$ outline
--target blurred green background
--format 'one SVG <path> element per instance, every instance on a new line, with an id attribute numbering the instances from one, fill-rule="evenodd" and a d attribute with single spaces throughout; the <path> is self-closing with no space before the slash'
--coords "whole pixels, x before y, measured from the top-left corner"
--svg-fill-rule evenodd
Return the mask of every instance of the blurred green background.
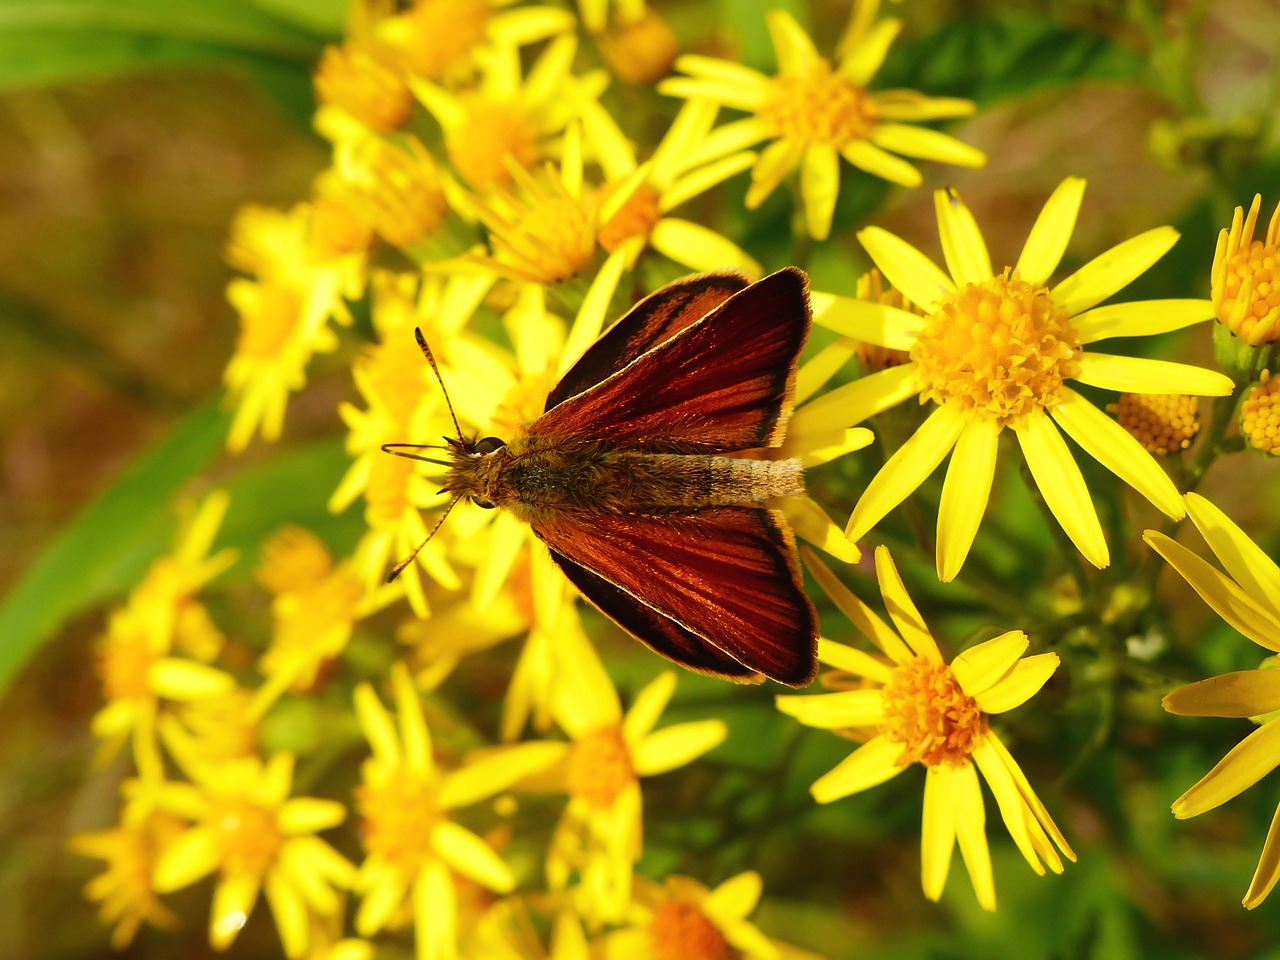
<path id="1" fill-rule="evenodd" d="M 320 366 L 308 391 L 292 401 L 283 444 L 230 461 L 220 453 L 226 419 L 214 399 L 238 328 L 224 297 L 223 243 L 235 208 L 250 201 L 288 206 L 306 197 L 328 148 L 310 129 L 310 71 L 324 44 L 340 38 L 346 11 L 338 0 L 0 0 L 0 597 L 0 958 L 112 956 L 82 886 L 99 865 L 65 852 L 69 833 L 101 826 L 114 816 L 116 777 L 94 766 L 88 719 L 100 703 L 92 656 L 104 605 L 122 596 L 171 537 L 173 493 L 228 483 L 241 492 L 220 541 L 253 549 L 264 534 L 285 521 L 325 528 L 341 542 L 343 521 L 326 521 L 322 506 L 343 468 L 334 407 L 352 392 L 341 365 Z M 685 685 L 669 721 L 705 715 L 709 698 L 734 727 L 734 738 L 711 758 L 727 771 L 714 785 L 728 805 L 745 804 L 781 757 L 787 780 L 760 812 L 776 826 L 744 856 L 765 875 L 766 895 L 757 919 L 767 931 L 838 957 L 1280 957 L 1280 902 L 1246 914 L 1239 905 L 1280 792 L 1271 781 L 1196 822 L 1175 823 L 1167 806 L 1248 730 L 1242 722 L 1170 719 L 1150 692 L 1108 677 L 1110 700 L 1053 687 L 1008 722 L 1014 750 L 1081 858 L 1063 877 L 1035 878 L 993 827 L 1000 912 L 980 912 L 957 860 L 942 904 L 927 904 L 919 891 L 920 782 L 914 770 L 881 789 L 820 809 L 807 802 L 804 787 L 846 752 L 829 734 L 760 722 L 759 710 L 697 680 Z M 845 225 L 864 215 L 937 255 L 930 187 L 954 183 L 976 214 L 997 260 L 1012 261 L 1045 196 L 1068 173 L 1090 180 L 1073 254 L 1078 261 L 1152 225 L 1174 223 L 1184 240 L 1126 296 L 1206 296 L 1214 242 L 1234 207 L 1263 192 L 1265 218 L 1280 198 L 1280 154 L 1276 134 L 1280 13 L 1273 0 L 1181 4 L 906 2 L 888 10 L 908 22 L 878 84 L 974 98 L 980 111 L 959 133 L 992 157 L 985 171 L 926 168 L 926 187 L 910 193 L 873 186 L 841 192 Z M 820 38 L 834 36 L 847 15 L 846 3 L 703 0 L 657 5 L 688 45 L 708 41 L 706 23 L 750 64 L 769 65 L 762 11 L 785 5 Z M 1180 649 L 1163 665 L 1175 683 L 1257 663 L 1257 654 L 1168 576 L 1162 582 Z M 1274 466 L 1250 455 L 1221 464 L 1203 489 L 1274 555 L 1280 510 Z M 204 957 L 207 892 L 200 887 L 174 898 L 188 925 L 178 934 L 143 930 L 128 957 Z M 861 255 L 848 232 L 817 251 L 814 287 L 848 293 Z M 662 864 L 699 826 L 658 824 L 650 834 L 649 863 Z M 279 956 L 263 909 L 231 955 Z M 1178 350 L 1203 360 L 1208 332 Z M 680 807 L 655 781 L 648 802 Z"/>

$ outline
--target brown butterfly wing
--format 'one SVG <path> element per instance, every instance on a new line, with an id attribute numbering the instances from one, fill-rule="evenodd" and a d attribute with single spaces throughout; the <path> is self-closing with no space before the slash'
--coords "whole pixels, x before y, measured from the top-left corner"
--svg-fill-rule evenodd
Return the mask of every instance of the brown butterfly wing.
<path id="1" fill-rule="evenodd" d="M 532 530 L 560 557 L 593 576 L 574 583 L 605 613 L 660 653 L 696 669 L 742 679 L 755 672 L 788 685 L 801 686 L 812 680 L 816 672 L 817 619 L 814 608 L 802 589 L 793 535 L 781 515 L 759 507 L 715 507 L 694 513 L 560 515 L 532 523 Z M 725 655 L 747 669 L 747 673 L 722 670 Z M 699 638 L 709 647 L 701 656 L 689 649 Z M 599 589 L 599 581 L 604 581 L 613 589 Z"/>
<path id="2" fill-rule="evenodd" d="M 624 367 L 637 357 L 678 333 L 710 312 L 731 296 L 748 286 L 750 282 L 744 274 L 726 272 L 692 276 L 665 286 L 639 302 L 598 339 L 567 372 L 547 398 L 544 410 L 549 410 L 601 381 Z"/>
<path id="3" fill-rule="evenodd" d="M 623 449 L 686 452 L 721 452 L 780 445 L 793 401 L 796 364 L 810 327 L 807 282 L 803 273 L 790 267 L 750 285 L 598 383 L 552 407 L 529 427 L 529 433 L 591 438 Z"/>

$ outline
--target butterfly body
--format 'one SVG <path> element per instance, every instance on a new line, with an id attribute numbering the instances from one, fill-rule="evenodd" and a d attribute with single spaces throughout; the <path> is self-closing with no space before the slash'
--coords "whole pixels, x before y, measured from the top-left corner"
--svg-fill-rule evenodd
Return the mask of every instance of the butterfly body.
<path id="1" fill-rule="evenodd" d="M 482 507 L 507 509 L 529 526 L 570 581 L 603 612 L 658 653 L 691 669 L 741 682 L 758 682 L 765 677 L 798 687 L 816 675 L 817 619 L 803 588 L 794 538 L 785 517 L 767 502 L 805 492 L 800 462 L 769 453 L 782 444 L 792 408 L 796 367 L 810 324 L 806 277 L 790 268 L 753 283 L 739 274 L 704 274 L 668 285 L 640 302 L 599 338 L 566 373 L 548 396 L 544 413 L 512 438 L 447 439 L 444 492 Z M 434 360 L 419 332 L 419 345 L 434 367 Z"/>

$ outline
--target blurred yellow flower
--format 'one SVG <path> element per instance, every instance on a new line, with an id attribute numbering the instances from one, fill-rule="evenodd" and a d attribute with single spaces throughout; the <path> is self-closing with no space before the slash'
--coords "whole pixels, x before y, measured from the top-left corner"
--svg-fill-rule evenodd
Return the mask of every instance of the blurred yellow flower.
<path id="1" fill-rule="evenodd" d="M 1217 507 L 1199 494 L 1186 494 L 1187 513 L 1223 567 L 1224 573 L 1161 532 L 1149 530 L 1144 533 L 1145 541 L 1177 571 L 1215 612 L 1241 634 L 1273 653 L 1280 652 L 1280 567 Z M 1176 688 L 1163 699 L 1168 712 L 1182 716 L 1252 718 L 1259 724 L 1209 772 L 1173 803 L 1172 810 L 1177 819 L 1188 819 L 1213 809 L 1257 783 L 1280 763 L 1280 714 L 1280 674 L 1269 661 L 1263 668 L 1224 674 Z M 1280 878 L 1280 812 L 1277 808 L 1256 870 L 1242 903 L 1250 910 L 1264 901 Z"/>
<path id="2" fill-rule="evenodd" d="M 1018 707 L 1032 697 L 1058 668 L 1058 654 L 1049 653 L 1023 657 L 1029 643 L 1022 631 L 1011 631 L 968 649 L 947 664 L 907 592 L 886 548 L 876 549 L 876 568 L 882 597 L 896 630 L 887 625 L 810 554 L 810 569 L 837 607 L 878 650 L 879 656 L 820 639 L 819 661 L 861 679 L 838 692 L 813 696 L 779 696 L 777 708 L 811 727 L 865 732 L 865 742 L 848 758 L 813 784 L 811 791 L 817 801 L 824 804 L 887 781 L 915 762 L 926 767 L 922 846 L 922 886 L 928 899 L 940 899 L 957 842 L 980 904 L 989 911 L 997 905 L 985 824 L 985 813 L 978 772 L 985 777 L 1013 841 L 1037 875 L 1064 870 L 1058 851 L 1074 862 L 1075 856 L 1007 749 L 989 725 L 989 717 Z"/>
<path id="3" fill-rule="evenodd" d="M 1246 217 L 1241 207 L 1236 207 L 1231 227 L 1220 232 L 1216 248 L 1211 277 L 1212 297 L 1218 321 L 1251 347 L 1280 339 L 1280 203 L 1273 214 L 1264 239 L 1253 239 L 1262 196 L 1256 194 Z"/>
<path id="4" fill-rule="evenodd" d="M 1067 246 L 1083 196 L 1084 180 L 1068 177 L 1052 194 L 1032 229 L 1016 266 L 995 271 L 974 218 L 955 191 L 936 191 L 935 206 L 949 275 L 916 249 L 879 227 L 865 228 L 858 236 L 885 277 L 926 315 L 861 300 L 844 300 L 816 313 L 814 321 L 856 339 L 910 352 L 911 362 L 880 371 L 826 394 L 813 406 L 835 417 L 832 426 L 860 421 L 916 395 L 936 408 L 875 476 L 853 510 L 845 533 L 857 541 L 908 495 L 951 453 L 938 514 L 936 559 L 939 578 L 948 582 L 959 573 L 983 518 L 995 473 L 1000 433 L 1012 428 L 1034 481 L 1057 521 L 1087 560 L 1099 568 L 1109 565 L 1109 550 L 1085 480 L 1059 430 L 1172 518 L 1183 516 L 1182 501 L 1172 481 L 1139 442 L 1067 383 L 1071 378 L 1093 387 L 1136 393 L 1223 396 L 1232 392 L 1231 380 L 1219 373 L 1187 364 L 1085 351 L 1085 345 L 1116 336 L 1146 336 L 1188 326 L 1212 316 L 1212 305 L 1206 300 L 1159 300 L 1097 306 L 1142 273 L 1176 242 L 1177 232 L 1167 227 L 1149 230 L 1101 254 L 1052 288 L 1047 285 Z"/>
<path id="5" fill-rule="evenodd" d="M 715 130 L 694 159 L 700 161 L 731 154 L 766 140 L 772 141 L 755 162 L 746 204 L 753 209 L 761 205 L 789 172 L 800 166 L 800 188 L 808 232 L 816 239 L 825 239 L 829 233 L 839 187 L 841 158 L 863 171 L 907 187 L 918 186 L 922 178 L 914 166 L 895 154 L 973 167 L 985 165 L 985 154 L 947 135 L 906 123 L 971 115 L 976 107 L 971 101 L 952 98 L 931 98 L 907 89 L 872 93 L 868 89 L 902 23 L 895 18 L 875 19 L 878 2 L 863 2 L 854 6 L 840 61 L 834 66 L 816 51 L 812 40 L 785 10 L 770 10 L 765 14 L 779 68 L 774 78 L 734 62 L 696 55 L 678 57 L 675 67 L 689 75 L 660 82 L 659 92 L 687 98 L 701 97 L 754 114 Z"/>

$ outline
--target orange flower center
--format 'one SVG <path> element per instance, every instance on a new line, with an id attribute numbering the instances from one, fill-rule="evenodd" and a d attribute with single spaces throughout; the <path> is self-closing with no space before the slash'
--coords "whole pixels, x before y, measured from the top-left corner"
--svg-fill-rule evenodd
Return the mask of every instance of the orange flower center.
<path id="1" fill-rule="evenodd" d="M 496 199 L 494 204 L 481 208 L 481 218 L 490 232 L 490 243 L 494 259 L 528 281 L 550 285 L 569 279 L 584 271 L 594 260 L 597 235 L 595 199 L 579 200 L 568 192 L 557 175 L 549 170 L 549 176 L 540 182 L 527 178 L 519 197 L 509 195 Z"/>
<path id="2" fill-rule="evenodd" d="M 490 0 L 419 0 L 408 13 L 397 19 L 389 31 L 390 38 L 400 50 L 403 59 L 412 71 L 428 79 L 440 79 L 460 65 L 483 40 L 493 11 Z"/>
<path id="3" fill-rule="evenodd" d="M 1224 284 L 1213 292 L 1217 316 L 1234 333 L 1252 344 L 1273 341 L 1280 337 L 1280 246 L 1256 240 L 1232 252 L 1228 258 Z"/>
<path id="4" fill-rule="evenodd" d="M 223 875 L 250 874 L 262 877 L 274 864 L 283 840 L 274 812 L 242 798 L 232 798 L 220 801 L 210 813 L 206 823 L 215 831 L 222 862 Z"/>
<path id="5" fill-rule="evenodd" d="M 369 50 L 350 40 L 340 46 L 330 46 L 326 48 L 314 79 L 318 100 L 341 109 L 372 130 L 378 132 L 387 132 L 398 128 L 409 115 L 413 102 L 412 95 L 398 71 L 383 62 Z"/>
<path id="6" fill-rule="evenodd" d="M 633 84 L 652 84 L 667 74 L 679 51 L 679 42 L 671 27 L 647 5 L 639 19 L 614 22 L 597 40 L 600 51 L 607 64 L 620 79 Z"/>
<path id="7" fill-rule="evenodd" d="M 922 397 L 940 403 L 960 403 L 963 408 L 1007 425 L 1028 414 L 1058 403 L 1062 398 L 1064 380 L 1076 375 L 1082 346 L 1065 308 L 1055 304 L 1046 288 L 1017 279 L 1007 272 L 978 284 L 971 283 L 942 300 L 929 317 L 910 352 L 923 384 Z"/>
<path id="8" fill-rule="evenodd" d="M 509 155 L 521 168 L 530 169 L 542 155 L 537 128 L 523 108 L 513 102 L 495 102 L 477 96 L 461 97 L 465 123 L 447 133 L 446 147 L 450 160 L 464 181 L 475 189 L 491 186 L 505 186 L 511 182 L 511 176 L 504 161 Z"/>
<path id="9" fill-rule="evenodd" d="M 1241 408 L 1241 420 L 1242 432 L 1247 442 L 1256 449 L 1273 455 L 1280 454 L 1280 378 L 1273 378 L 1268 371 L 1264 371 L 1260 382 L 1251 387 L 1246 393 Z"/>
<path id="10" fill-rule="evenodd" d="M 403 249 L 411 248 L 438 230 L 444 224 L 448 209 L 437 164 L 418 140 L 410 139 L 403 148 L 381 140 L 370 141 L 360 159 L 367 168 L 355 192 L 355 200 L 361 214 L 385 241 Z"/>
<path id="11" fill-rule="evenodd" d="M 598 239 L 600 246 L 612 253 L 626 240 L 635 236 L 648 237 L 661 215 L 659 206 L 660 198 L 658 191 L 648 183 L 641 183 L 610 220 L 599 229 Z M 610 194 L 616 185 L 611 185 L 602 192 L 602 200 Z"/>
<path id="12" fill-rule="evenodd" d="M 316 198 L 312 206 L 309 228 L 309 243 L 317 258 L 323 261 L 354 254 L 365 253 L 372 239 L 372 230 L 360 216 L 356 206 L 356 198 L 346 191 L 338 193 L 326 193 Z"/>
<path id="13" fill-rule="evenodd" d="M 973 699 L 964 693 L 949 666 L 923 657 L 918 657 L 894 669 L 893 677 L 883 688 L 886 718 L 881 730 L 891 741 L 904 745 L 898 763 L 903 766 L 916 761 L 930 767 L 945 763 L 960 767 L 967 763 L 969 754 L 988 730 L 986 715 L 979 709 Z"/>
<path id="14" fill-rule="evenodd" d="M 655 908 L 649 929 L 654 960 L 730 960 L 731 950 L 723 934 L 696 906 L 682 901 L 666 901 Z"/>
<path id="15" fill-rule="evenodd" d="M 402 767 L 395 770 L 385 781 L 378 785 L 366 783 L 355 789 L 356 808 L 362 819 L 361 840 L 367 853 L 381 857 L 397 868 L 404 877 L 415 877 L 434 854 L 432 845 L 436 827 L 442 817 L 438 803 L 439 785 L 435 779 Z"/>
<path id="16" fill-rule="evenodd" d="M 1117 404 L 1107 407 L 1116 413 L 1118 422 L 1150 452 L 1156 454 L 1169 454 L 1188 447 L 1199 430 L 1198 409 L 1198 397 L 1175 394 L 1163 395 L 1122 393 Z"/>
<path id="17" fill-rule="evenodd" d="M 308 588 L 322 581 L 332 568 L 332 559 L 327 548 L 319 538 L 304 528 L 291 526 L 276 531 L 262 545 L 260 563 L 256 573 L 256 580 L 275 595 Z"/>
<path id="18" fill-rule="evenodd" d="M 866 138 L 880 118 L 879 110 L 867 91 L 833 70 L 824 58 L 799 75 L 779 75 L 772 82 L 771 95 L 758 113 L 761 119 L 770 127 L 772 138 L 795 140 L 806 145 L 823 144 L 839 149 Z"/>
<path id="19" fill-rule="evenodd" d="M 624 788 L 636 781 L 636 776 L 629 752 L 622 735 L 620 726 L 615 724 L 598 729 L 576 740 L 570 753 L 568 769 L 568 791 L 573 796 L 582 798 L 590 805 L 599 809 L 610 809 Z"/>

